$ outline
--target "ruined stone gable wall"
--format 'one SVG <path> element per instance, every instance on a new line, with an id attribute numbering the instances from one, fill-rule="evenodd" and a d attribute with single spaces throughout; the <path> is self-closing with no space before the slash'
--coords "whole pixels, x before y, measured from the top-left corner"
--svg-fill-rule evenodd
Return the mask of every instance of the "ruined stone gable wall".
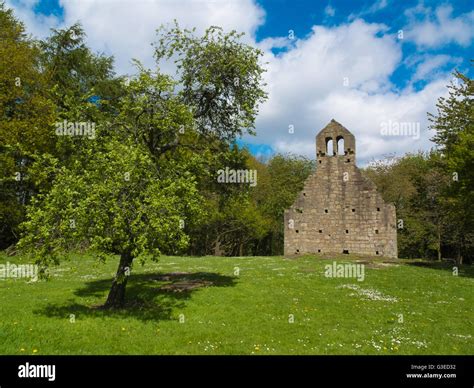
<path id="1" fill-rule="evenodd" d="M 344 253 L 397 258 L 396 214 L 394 206 L 384 202 L 373 183 L 363 176 L 355 164 L 355 158 L 350 158 L 346 155 L 318 157 L 317 169 L 307 180 L 302 191 L 291 208 L 285 211 L 285 228 L 284 251 L 285 255 L 289 255 L 309 253 L 322 253 L 340 254 Z"/>

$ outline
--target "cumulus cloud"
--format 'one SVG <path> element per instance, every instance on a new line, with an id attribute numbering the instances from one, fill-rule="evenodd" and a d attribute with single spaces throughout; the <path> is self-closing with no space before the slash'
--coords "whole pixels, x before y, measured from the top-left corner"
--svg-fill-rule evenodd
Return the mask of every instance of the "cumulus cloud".
<path id="1" fill-rule="evenodd" d="M 223 0 L 215 0 L 211 2 L 195 0 L 155 1 L 146 0 L 136 1 L 92 0 L 61 0 L 65 13 L 65 23 L 70 24 L 79 20 L 87 32 L 91 46 L 97 50 L 115 55 L 119 71 L 131 70 L 130 58 L 138 58 L 148 66 L 153 66 L 152 49 L 150 44 L 156 40 L 156 29 L 162 24 L 170 24 L 176 19 L 182 28 L 196 28 L 199 34 L 212 25 L 218 25 L 227 30 L 235 29 L 246 33 L 248 41 L 251 41 L 256 29 L 264 20 L 264 11 L 251 0 L 245 0 L 236 2 Z"/>
<path id="2" fill-rule="evenodd" d="M 258 141 L 271 144 L 277 152 L 301 154 L 315 158 L 315 135 L 333 118 L 343 124 L 357 137 L 357 156 L 360 164 L 365 164 L 374 158 L 380 158 L 388 154 L 402 155 L 406 152 L 430 149 L 432 145 L 429 140 L 434 134 L 428 130 L 427 111 L 433 112 L 438 97 L 446 94 L 446 85 L 449 79 L 450 66 L 457 61 L 447 56 L 420 56 L 411 59 L 415 70 L 412 81 L 402 90 L 398 90 L 389 79 L 402 63 L 401 42 L 382 24 L 368 23 L 359 19 L 348 24 L 332 27 L 315 26 L 308 37 L 299 41 L 285 52 L 275 55 L 268 51 L 265 58 L 269 63 L 267 77 L 269 100 L 262 108 L 257 123 Z M 420 129 L 419 137 L 415 133 L 402 136 L 384 136 L 381 130 L 385 123 L 408 124 Z M 414 90 L 411 83 L 421 79 L 427 80 L 426 85 L 420 90 Z M 288 130 L 291 125 L 294 133 Z"/>
<path id="3" fill-rule="evenodd" d="M 429 140 L 433 135 L 428 129 L 427 110 L 433 110 L 437 97 L 444 94 L 447 78 L 431 83 L 419 92 L 398 93 L 394 92 L 373 95 L 357 90 L 351 90 L 344 94 L 340 93 L 332 93 L 326 96 L 313 106 L 314 115 L 321 115 L 325 112 L 332 112 L 340 122 L 355 134 L 357 142 L 357 156 L 362 165 L 374 157 L 379 158 L 385 155 L 394 153 L 400 155 L 408 151 L 416 151 L 422 149 L 427 149 L 431 146 Z M 399 125 L 407 124 L 420 129 L 419 138 L 416 132 L 399 135 L 394 134 L 386 136 L 382 132 L 383 125 L 388 125 L 395 122 Z"/>
<path id="4" fill-rule="evenodd" d="M 463 59 L 443 54 L 436 55 L 424 54 L 416 54 L 409 57 L 403 62 L 408 66 L 414 68 L 415 70 L 411 78 L 411 83 L 413 83 L 421 80 L 428 81 L 441 77 L 445 77 L 447 72 L 446 69 L 451 70 L 456 65 L 461 63 Z"/>
<path id="5" fill-rule="evenodd" d="M 409 41 L 413 41 L 416 45 L 428 48 L 433 48 L 442 46 L 447 44 L 454 43 L 464 47 L 468 46 L 472 41 L 474 37 L 474 11 L 462 14 L 457 17 L 453 16 L 453 8 L 449 5 L 442 5 L 434 9 L 419 4 L 416 7 L 408 9 L 405 13 L 410 21 L 406 28 L 405 38 Z"/>
<path id="6" fill-rule="evenodd" d="M 446 78 L 431 83 L 419 91 L 408 89 L 398 91 L 390 81 L 390 77 L 401 63 L 402 55 L 400 43 L 383 24 L 367 23 L 359 19 L 350 23 L 330 28 L 319 26 L 313 27 L 312 33 L 305 39 L 297 41 L 293 48 L 277 55 L 267 52 L 266 59 L 269 63 L 266 82 L 268 83 L 269 99 L 262 108 L 257 123 L 258 141 L 272 144 L 276 151 L 297 153 L 311 157 L 315 155 L 314 140 L 316 133 L 333 118 L 345 125 L 357 137 L 359 162 L 365 163 L 374 157 L 380 157 L 388 153 L 402 154 L 407 151 L 430 148 L 429 139 L 432 135 L 427 130 L 426 112 L 433 108 L 437 98 L 445 92 Z M 381 124 L 388 121 L 414 123 L 420 126 L 421 133 L 419 140 L 412 137 L 381 136 Z M 289 126 L 293 126 L 295 133 L 290 133 Z M 420 69 L 419 75 L 427 70 Z"/>
<path id="7" fill-rule="evenodd" d="M 208 1 L 202 0 L 91 0 L 60 0 L 60 4 L 63 9 L 63 20 L 59 20 L 53 16 L 49 17 L 33 12 L 34 7 L 40 0 L 20 0 L 16 1 L 8 0 L 7 5 L 13 8 L 20 19 L 24 21 L 30 32 L 39 37 L 47 36 L 49 26 L 56 27 L 65 27 L 79 21 L 82 25 L 87 34 L 87 43 L 93 50 L 114 56 L 116 60 L 116 68 L 119 73 L 130 73 L 135 71 L 131 61 L 132 57 L 138 59 L 148 67 L 154 67 L 152 42 L 156 41 L 156 29 L 161 25 L 171 25 L 176 19 L 182 28 L 196 28 L 199 34 L 212 25 L 222 26 L 226 31 L 234 29 L 240 32 L 245 32 L 247 42 L 253 42 L 256 29 L 265 21 L 265 11 L 252 0 L 241 0 L 237 1 L 219 0 Z"/>
<path id="8" fill-rule="evenodd" d="M 198 33 L 213 24 L 247 33 L 246 41 L 263 49 L 267 70 L 265 77 L 269 99 L 261 108 L 257 121 L 257 137 L 244 137 L 245 141 L 255 144 L 268 144 L 278 152 L 291 152 L 315 158 L 315 134 L 333 118 L 340 122 L 353 132 L 357 140 L 357 155 L 360 165 L 389 153 L 401 154 L 431 147 L 429 139 L 432 135 L 427 129 L 426 111 L 434 111 L 437 98 L 445 93 L 450 71 L 457 60 L 444 55 L 415 55 L 403 61 L 401 42 L 384 24 L 367 22 L 357 17 L 347 23 L 329 27 L 315 25 L 305 38 L 291 41 L 286 37 L 273 36 L 256 43 L 255 33 L 257 28 L 264 23 L 265 11 L 252 0 L 233 1 L 221 0 L 208 1 L 130 0 L 60 0 L 64 11 L 64 20 L 35 14 L 32 10 L 37 0 L 16 0 L 14 6 L 17 15 L 25 21 L 30 31 L 40 36 L 46 35 L 49 27 L 67 26 L 77 21 L 82 23 L 88 36 L 88 43 L 94 50 L 115 56 L 118 73 L 134 72 L 129 59 L 137 58 L 147 66 L 154 67 L 152 43 L 156 38 L 156 29 L 160 24 L 172 23 L 175 18 L 182 27 L 197 27 Z M 424 35 L 426 29 L 435 28 L 444 33 L 441 41 L 465 43 L 471 40 L 473 30 L 461 32 L 461 27 L 472 18 L 470 13 L 453 18 L 450 7 L 438 7 L 432 19 L 429 9 L 419 6 L 409 14 L 410 22 L 407 35 L 421 44 L 436 44 Z M 407 136 L 381 136 L 381 125 L 388 122 L 419 123 L 421 131 L 419 138 Z M 413 68 L 411 80 L 401 91 L 390 81 L 394 73 L 402 65 Z M 425 18 L 417 24 L 410 17 L 416 13 L 424 12 Z M 371 13 L 387 6 L 388 1 L 377 1 Z M 415 90 L 412 84 L 419 80 L 427 81 L 421 89 Z M 326 16 L 334 12 L 326 7 Z"/>
<path id="9" fill-rule="evenodd" d="M 7 0 L 5 4 L 9 8 L 14 9 L 16 17 L 25 24 L 25 27 L 28 33 L 38 38 L 43 38 L 49 35 L 51 28 L 56 28 L 61 25 L 61 21 L 57 16 L 40 14 L 34 12 L 35 7 L 39 4 L 39 0 Z"/>

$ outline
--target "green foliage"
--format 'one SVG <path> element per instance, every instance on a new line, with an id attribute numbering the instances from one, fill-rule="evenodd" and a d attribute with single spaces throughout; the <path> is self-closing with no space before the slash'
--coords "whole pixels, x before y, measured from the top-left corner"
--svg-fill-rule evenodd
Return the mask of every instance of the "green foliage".
<path id="1" fill-rule="evenodd" d="M 398 240 L 398 246 L 399 258 L 434 257 L 437 249 L 436 242 L 437 236 L 435 232 L 438 225 L 427 217 L 431 210 L 427 205 L 432 203 L 428 192 L 433 190 L 438 182 L 434 181 L 429 186 L 427 180 L 430 169 L 429 155 L 422 153 L 408 154 L 401 158 L 391 158 L 373 163 L 363 171 L 376 185 L 378 190 L 386 202 L 394 204 L 397 212 Z"/>
<path id="2" fill-rule="evenodd" d="M 211 166 L 212 173 L 203 182 L 201 190 L 205 199 L 206 217 L 191 233 L 192 238 L 191 253 L 201 255 L 205 254 L 226 255 L 267 255 L 283 253 L 283 211 L 293 203 L 305 180 L 309 175 L 314 167 L 314 163 L 306 158 L 300 158 L 290 155 L 276 155 L 267 162 L 260 162 L 249 154 L 247 150 L 234 147 L 230 152 L 222 154 Z M 216 170 L 226 168 L 237 170 L 242 169 L 257 171 L 257 184 L 253 187 L 247 184 L 217 183 Z"/>
<path id="3" fill-rule="evenodd" d="M 459 145 L 461 136 L 468 134 L 472 134 L 474 123 L 474 107 L 473 103 L 474 87 L 473 80 L 456 70 L 453 75 L 455 77 L 448 87 L 448 97 L 439 97 L 437 105 L 437 114 L 428 114 L 431 122 L 431 129 L 436 131 L 433 140 L 446 155 L 450 155 L 452 150 Z M 474 59 L 470 62 L 474 63 Z"/>
<path id="4" fill-rule="evenodd" d="M 70 110 L 83 105 L 92 97 L 96 96 L 100 98 L 100 103 L 94 105 L 98 111 L 107 111 L 121 95 L 122 91 L 120 79 L 115 77 L 113 66 L 113 58 L 98 54 L 94 54 L 84 43 L 86 36 L 82 27 L 76 23 L 68 28 L 60 30 L 52 30 L 52 35 L 40 43 L 41 53 L 41 67 L 48 80 L 49 84 L 54 88 L 54 97 L 60 112 L 67 115 Z M 95 117 L 91 112 L 88 118 Z"/>
<path id="5" fill-rule="evenodd" d="M 42 72 L 46 78 L 51 91 L 50 95 L 56 106 L 57 118 L 56 122 L 86 122 L 96 126 L 109 120 L 117 114 L 119 101 L 124 92 L 122 79 L 115 77 L 113 66 L 113 58 L 93 53 L 84 43 L 86 37 L 82 27 L 77 23 L 68 28 L 60 30 L 53 30 L 51 36 L 40 43 L 41 52 L 40 61 Z M 54 153 L 66 166 L 70 160 L 74 161 L 83 148 L 87 148 L 88 139 L 82 136 L 58 136 Z"/>
<path id="6" fill-rule="evenodd" d="M 425 257 L 439 260 L 443 257 L 453 258 L 452 248 L 465 232 L 456 230 L 455 209 L 452 202 L 447 200 L 446 194 L 450 192 L 455 184 L 448 172 L 444 169 L 445 161 L 441 154 L 435 150 L 430 153 L 409 154 L 399 158 L 391 158 L 373 163 L 363 171 L 375 184 L 386 202 L 392 203 L 396 206 L 398 225 L 398 242 L 399 258 L 412 258 Z"/>
<path id="7" fill-rule="evenodd" d="M 160 37 L 156 44 L 155 56 L 158 62 L 171 58 L 175 59 L 179 81 L 182 88 L 179 93 L 184 103 L 192 109 L 196 122 L 197 131 L 204 136 L 215 136 L 226 141 L 231 141 L 242 134 L 243 130 L 253 133 L 255 118 L 258 112 L 258 107 L 268 96 L 262 88 L 262 75 L 264 71 L 260 63 L 263 53 L 259 50 L 240 41 L 242 35 L 234 31 L 225 34 L 220 27 L 215 26 L 208 28 L 202 37 L 195 37 L 194 30 L 180 29 L 176 22 L 174 27 L 169 29 L 162 28 L 158 30 Z"/>
<path id="8" fill-rule="evenodd" d="M 27 219 L 23 225 L 25 234 L 18 244 L 34 257 L 43 270 L 51 263 L 56 263 L 65 251 L 85 246 L 102 255 L 129 253 L 134 258 L 144 258 L 148 255 L 155 257 L 162 251 L 169 253 L 178 253 L 186 248 L 188 241 L 184 228 L 188 219 L 199 213 L 199 197 L 193 177 L 185 172 L 180 178 L 158 172 L 151 158 L 135 146 L 111 141 L 102 146 L 96 144 L 90 147 L 87 165 L 77 162 L 69 169 L 62 167 L 56 174 L 52 189 L 47 193 L 38 195 L 29 207 Z"/>
<path id="9" fill-rule="evenodd" d="M 227 255 L 280 254 L 283 249 L 283 213 L 293 202 L 314 167 L 313 161 L 288 155 L 276 155 L 267 162 L 259 161 L 235 145 L 235 139 L 246 133 L 253 134 L 259 106 L 267 97 L 263 82 L 262 51 L 243 43 L 241 34 L 212 26 L 201 36 L 177 26 L 159 29 L 155 50 L 156 62 L 173 60 L 177 70 L 173 76 L 145 68 L 136 60 L 137 74 L 127 80 L 114 75 L 113 58 L 93 53 L 85 43 L 85 32 L 79 24 L 53 31 L 47 39 L 39 43 L 27 37 L 23 26 L 4 5 L 0 3 L 0 162 L 3 175 L 0 179 L 0 239 L 3 248 L 18 239 L 18 223 L 24 220 L 26 204 L 28 212 L 20 247 L 32 253 L 44 269 L 69 249 L 90 248 L 98 255 L 119 254 L 130 258 L 156 256 L 159 252 Z M 394 203 L 405 226 L 399 232 L 399 252 L 402 257 L 438 257 L 445 255 L 469 258 L 474 244 L 474 179 L 473 82 L 466 76 L 456 71 L 456 82 L 449 86 L 449 97 L 439 99 L 437 115 L 430 115 L 437 151 L 376 163 L 366 170 L 386 201 Z M 243 184 L 224 184 L 217 181 L 217 171 L 226 168 L 257 170 L 258 176 L 256 188 Z M 64 122 L 89 122 L 96 126 L 96 137 L 92 139 L 84 136 L 55 136 L 55 123 Z"/>
<path id="10" fill-rule="evenodd" d="M 70 122 L 89 122 L 94 125 L 106 119 L 107 115 L 113 112 L 115 101 L 121 93 L 119 80 L 114 78 L 112 67 L 112 58 L 92 54 L 84 43 L 85 34 L 79 24 L 65 30 L 54 31 L 50 37 L 42 42 L 36 42 L 27 37 L 24 31 L 24 27 L 2 3 L 0 7 L 0 106 L 0 166 L 2 172 L 0 194 L 0 247 L 4 248 L 17 240 L 19 236 L 18 226 L 24 218 L 25 206 L 36 193 L 49 190 L 52 183 L 51 179 L 39 170 L 31 171 L 32 161 L 42 157 L 58 158 L 60 163 L 64 165 L 74 162 L 87 145 L 87 139 L 79 136 L 55 136 L 56 123 L 66 120 Z M 92 101 L 93 96 L 100 97 L 100 103 Z M 39 179 L 38 173 L 45 179 Z"/>
<path id="11" fill-rule="evenodd" d="M 130 138 L 137 144 L 143 146 L 156 161 L 166 152 L 174 151 L 188 139 L 192 137 L 194 121 L 189 108 L 174 93 L 176 83 L 171 77 L 145 69 L 137 61 L 138 74 L 129 81 L 128 85 L 123 85 L 125 90 L 118 106 L 118 114 L 112 118 L 111 128 L 116 136 Z"/>
<path id="12" fill-rule="evenodd" d="M 253 193 L 253 197 L 258 207 L 266 219 L 268 219 L 269 227 L 267 234 L 260 245 L 260 250 L 257 254 L 269 254 L 274 255 L 283 253 L 284 226 L 283 216 L 285 210 L 292 205 L 298 194 L 303 188 L 304 182 L 314 170 L 315 166 L 313 161 L 303 157 L 297 157 L 293 155 L 284 155 L 278 154 L 270 159 L 264 171 L 259 172 L 260 179 L 258 184 Z"/>
<path id="13" fill-rule="evenodd" d="M 448 86 L 449 93 L 447 98 L 440 97 L 437 106 L 437 114 L 429 116 L 432 123 L 430 128 L 436 131 L 433 139 L 438 146 L 441 154 L 439 166 L 451 178 L 442 195 L 444 204 L 448 211 L 449 224 L 451 232 L 447 236 L 447 243 L 455 253 L 458 263 L 464 259 L 473 260 L 474 236 L 474 92 L 474 81 L 456 70 L 454 74 L 456 80 Z"/>
<path id="14" fill-rule="evenodd" d="M 442 257 L 455 258 L 460 263 L 465 259 L 471 262 L 474 243 L 474 122 L 473 97 L 473 82 L 463 74 L 455 72 L 455 81 L 448 86 L 448 98 L 440 97 L 437 106 L 437 115 L 429 114 L 432 129 L 436 131 L 433 140 L 439 146 L 428 154 L 409 154 L 399 158 L 392 158 L 374 163 L 365 170 L 366 175 L 375 182 L 385 201 L 396 204 L 397 217 L 403 224 L 403 228 L 398 230 L 398 242 L 399 256 L 408 258 L 421 257 L 437 258 L 439 261 Z"/>
<path id="15" fill-rule="evenodd" d="M 263 69 L 258 62 L 261 52 L 239 42 L 241 36 L 234 32 L 225 35 L 219 28 L 210 28 L 201 39 L 176 27 L 172 32 L 178 34 L 158 59 L 174 57 L 181 72 L 177 79 L 144 68 L 137 62 L 138 74 L 128 82 L 114 76 L 113 58 L 95 54 L 85 45 L 85 32 L 78 23 L 60 31 L 55 29 L 45 41 L 35 43 L 26 36 L 23 26 L 2 3 L 0 7 L 0 113 L 0 160 L 2 169 L 0 201 L 1 240 L 3 248 L 18 239 L 18 224 L 24 220 L 25 204 L 27 208 L 26 221 L 22 224 L 23 236 L 17 247 L 34 256 L 43 271 L 71 249 L 87 248 L 99 255 L 120 254 L 122 258 L 115 280 L 122 286 L 111 290 L 111 306 L 123 299 L 125 284 L 122 271 L 136 258 L 155 257 L 162 252 L 175 254 L 186 250 L 192 233 L 204 216 L 200 193 L 213 192 L 204 186 L 213 180 L 212 172 L 221 161 L 242 158 L 229 148 L 229 141 L 253 126 L 259 103 L 266 97 L 260 86 Z M 255 210 L 238 189 L 233 197 L 223 189 L 221 202 L 230 204 L 224 214 L 248 234 L 258 235 L 259 222 L 252 222 Z M 57 123 L 85 123 L 94 126 L 96 136 L 55 136 Z M 161 44 L 171 37 L 163 32 Z"/>
<path id="16" fill-rule="evenodd" d="M 40 52 L 36 43 L 26 36 L 24 26 L 14 16 L 11 10 L 6 9 L 4 4 L 0 2 L 0 163 L 0 249 L 5 248 L 18 239 L 18 225 L 24 217 L 24 210 L 23 205 L 27 202 L 35 188 L 28 180 L 28 169 L 31 154 L 51 151 L 54 147 L 54 132 L 50 130 L 55 119 L 54 105 L 48 97 L 47 83 L 44 76 L 40 71 L 39 60 Z"/>

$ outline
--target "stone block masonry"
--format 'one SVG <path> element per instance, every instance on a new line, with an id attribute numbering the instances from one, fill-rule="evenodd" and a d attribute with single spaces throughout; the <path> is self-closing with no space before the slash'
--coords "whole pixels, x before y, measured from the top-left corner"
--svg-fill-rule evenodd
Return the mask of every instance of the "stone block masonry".
<path id="1" fill-rule="evenodd" d="M 377 191 L 375 184 L 362 175 L 356 164 L 355 136 L 334 119 L 316 135 L 316 171 L 306 181 L 304 187 L 291 207 L 285 211 L 284 255 L 294 255 L 310 253 L 331 254 L 351 254 L 397 258 L 397 242 L 396 213 L 394 205 L 385 203 L 381 196 Z"/>

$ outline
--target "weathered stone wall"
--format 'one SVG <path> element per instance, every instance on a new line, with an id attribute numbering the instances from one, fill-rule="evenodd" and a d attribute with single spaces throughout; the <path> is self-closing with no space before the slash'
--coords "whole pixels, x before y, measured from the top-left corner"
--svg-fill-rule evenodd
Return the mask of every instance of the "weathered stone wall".
<path id="1" fill-rule="evenodd" d="M 309 177 L 305 183 L 303 191 L 299 194 L 295 202 L 285 213 L 285 224 L 284 253 L 288 255 L 309 253 L 354 254 L 397 258 L 396 214 L 394 205 L 385 203 L 372 182 L 363 176 L 355 164 L 355 140 L 352 134 L 338 123 L 333 121 L 317 135 L 317 163 L 316 172 Z M 326 143 L 329 138 L 334 139 L 344 137 L 344 155 L 327 155 Z"/>

